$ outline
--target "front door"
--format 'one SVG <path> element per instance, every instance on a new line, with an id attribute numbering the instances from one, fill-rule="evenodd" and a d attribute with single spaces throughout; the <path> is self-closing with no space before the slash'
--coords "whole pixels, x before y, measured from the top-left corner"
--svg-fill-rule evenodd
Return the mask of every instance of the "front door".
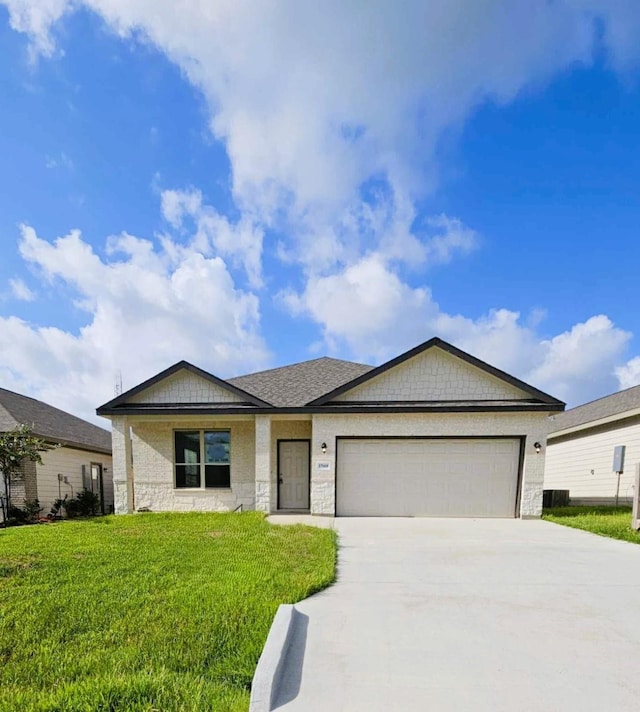
<path id="1" fill-rule="evenodd" d="M 278 505 L 279 509 L 309 509 L 310 440 L 279 440 L 278 445 L 278 463 L 279 467 L 278 488 L 279 498 Z"/>

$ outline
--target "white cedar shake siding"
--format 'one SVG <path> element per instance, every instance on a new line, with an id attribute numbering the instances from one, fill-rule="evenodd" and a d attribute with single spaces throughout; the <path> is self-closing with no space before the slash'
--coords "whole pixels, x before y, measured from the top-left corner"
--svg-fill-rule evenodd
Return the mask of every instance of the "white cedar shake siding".
<path id="1" fill-rule="evenodd" d="M 619 421 L 588 430 L 582 430 L 549 440 L 544 485 L 545 489 L 570 490 L 571 504 L 612 504 L 615 500 L 617 477 L 612 471 L 614 446 L 626 445 L 624 472 L 620 479 L 620 504 L 630 504 L 633 496 L 636 464 L 640 462 L 640 420 L 636 419 L 630 422 Z"/>
<path id="2" fill-rule="evenodd" d="M 484 373 L 446 352 L 435 349 L 419 355 L 336 397 L 334 402 L 388 400 L 392 401 L 449 400 L 465 400 L 469 399 L 490 400 L 525 398 L 529 395 L 518 388 L 490 374 Z"/>
<path id="3" fill-rule="evenodd" d="M 269 512 L 278 510 L 278 440 L 309 439 L 311 443 L 310 484 L 310 509 L 313 514 L 334 515 L 336 504 L 336 452 L 338 437 L 459 438 L 487 437 L 523 439 L 522 474 L 519 493 L 519 516 L 534 517 L 541 515 L 548 410 L 563 410 L 563 403 L 547 400 L 546 411 L 530 405 L 538 396 L 441 348 L 428 348 L 333 398 L 332 402 L 293 413 L 250 403 L 251 398 L 199 375 L 189 364 L 172 367 L 166 376 L 131 395 L 124 395 L 102 408 L 112 420 L 115 502 L 116 512 L 131 512 L 145 507 L 153 511 L 229 511 L 239 507 Z M 178 429 L 230 430 L 230 488 L 175 488 L 174 433 Z M 332 407 L 352 408 L 348 402 L 384 402 L 454 402 L 483 402 L 478 411 L 438 412 L 331 413 Z M 186 414 L 190 404 L 194 410 L 207 402 L 219 408 L 238 406 L 234 413 Z M 157 404 L 159 413 L 150 414 L 135 406 Z M 130 411 L 125 417 L 117 412 L 121 404 Z M 505 404 L 526 410 L 500 410 Z M 543 450 L 537 455 L 533 443 L 540 442 Z M 322 442 L 327 444 L 326 454 L 321 452 Z"/>
<path id="4" fill-rule="evenodd" d="M 134 403 L 149 404 L 161 402 L 194 403 L 240 403 L 243 399 L 237 395 L 192 373 L 183 371 L 174 374 L 156 385 L 134 396 L 130 400 Z"/>
<path id="5" fill-rule="evenodd" d="M 89 470 L 91 463 L 97 463 L 103 465 L 103 488 L 105 507 L 105 512 L 109 514 L 114 503 L 112 476 L 112 457 L 106 454 L 71 448 L 65 446 L 42 454 L 42 464 L 37 464 L 38 498 L 44 514 L 48 513 L 53 503 L 58 497 L 58 473 L 67 477 L 75 495 L 83 489 L 82 469 L 83 465 Z M 63 482 L 59 488 L 63 498 L 67 493 L 71 498 L 71 488 Z"/>

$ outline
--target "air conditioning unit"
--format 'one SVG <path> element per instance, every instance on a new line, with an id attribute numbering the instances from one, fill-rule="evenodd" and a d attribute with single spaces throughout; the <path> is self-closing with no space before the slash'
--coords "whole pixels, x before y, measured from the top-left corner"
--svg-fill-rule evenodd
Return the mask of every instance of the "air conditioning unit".
<path id="1" fill-rule="evenodd" d="M 569 500 L 570 490 L 548 489 L 543 490 L 543 508 L 552 508 L 569 506 Z"/>

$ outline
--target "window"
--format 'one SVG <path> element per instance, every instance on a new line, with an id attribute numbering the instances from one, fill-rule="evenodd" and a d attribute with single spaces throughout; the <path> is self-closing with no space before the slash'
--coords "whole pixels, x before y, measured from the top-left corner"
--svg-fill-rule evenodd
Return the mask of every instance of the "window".
<path id="1" fill-rule="evenodd" d="M 207 431 L 197 430 L 193 431 L 175 431 L 175 488 L 230 488 L 230 432 L 226 430 Z"/>

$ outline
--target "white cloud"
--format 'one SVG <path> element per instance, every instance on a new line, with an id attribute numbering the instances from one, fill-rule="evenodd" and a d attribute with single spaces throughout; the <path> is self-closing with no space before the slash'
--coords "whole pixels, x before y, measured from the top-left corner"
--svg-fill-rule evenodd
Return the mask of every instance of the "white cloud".
<path id="1" fill-rule="evenodd" d="M 45 167 L 49 169 L 64 168 L 68 170 L 73 170 L 74 164 L 71 158 L 64 152 L 60 152 L 57 156 L 47 155 L 45 157 Z"/>
<path id="2" fill-rule="evenodd" d="M 194 229 L 188 248 L 167 237 L 160 248 L 125 235 L 112 242 L 110 258 L 104 262 L 74 233 L 50 246 L 26 235 L 22 252 L 50 277 L 74 284 L 80 305 L 92 312 L 91 323 L 77 337 L 11 322 L 10 326 L 22 339 L 55 340 L 71 353 L 78 340 L 87 363 L 94 359 L 93 338 L 113 355 L 102 367 L 111 369 L 129 338 L 145 351 L 126 323 L 127 317 L 146 334 L 148 317 L 157 337 L 177 328 L 168 345 L 160 340 L 159 352 L 201 353 L 195 324 L 206 316 L 189 302 L 187 274 L 206 292 L 209 277 L 216 273 L 225 315 L 235 326 L 228 335 L 226 351 L 260 355 L 256 297 L 237 290 L 221 257 L 244 268 L 252 288 L 261 285 L 263 230 L 276 229 L 282 235 L 278 255 L 301 268 L 304 284 L 298 291 L 285 291 L 284 301 L 291 310 L 317 321 L 332 349 L 343 346 L 359 357 L 384 358 L 435 333 L 569 400 L 586 398 L 596 389 L 610 389 L 628 335 L 603 316 L 593 317 L 554 337 L 543 334 L 534 314 L 524 322 L 514 311 L 498 308 L 475 320 L 441 310 L 426 286 L 410 286 L 402 272 L 444 263 L 477 247 L 479 237 L 455 218 L 440 216 L 416 227 L 416 202 L 438 182 L 437 148 L 444 131 L 457 129 L 482 102 L 506 103 L 576 63 L 591 64 L 597 34 L 615 70 L 628 71 L 640 58 L 640 14 L 634 0 L 558 0 L 554 2 L 441 0 L 407 0 L 400 13 L 394 0 L 314 3 L 222 0 L 215 2 L 155 0 L 6 0 L 13 28 L 29 33 L 35 53 L 53 54 L 56 21 L 81 6 L 97 12 L 115 33 L 152 42 L 175 63 L 208 101 L 211 132 L 225 145 L 230 160 L 232 191 L 242 217 L 235 224 L 204 203 L 197 190 L 163 192 L 163 216 L 176 231 Z M 176 308 L 185 309 L 183 320 L 194 326 L 182 328 L 171 315 Z M 73 268 L 61 269 L 62 258 L 75 260 Z"/>
<path id="3" fill-rule="evenodd" d="M 573 62 L 590 63 L 596 35 L 595 18 L 602 21 L 602 40 L 615 67 L 626 67 L 638 58 L 640 21 L 635 3 L 624 0 L 565 0 L 534 4 L 520 0 L 472 3 L 467 0 L 408 0 L 400 13 L 394 1 L 347 3 L 331 0 L 319 5 L 289 0 L 278 2 L 219 0 L 213 3 L 185 0 L 178 9 L 168 0 L 6 0 L 14 28 L 29 33 L 35 50 L 51 55 L 56 21 L 82 6 L 98 13 L 115 33 L 150 40 L 176 63 L 208 100 L 212 132 L 225 143 L 231 163 L 233 191 L 239 205 L 269 221 L 286 211 L 287 218 L 303 226 L 311 210 L 316 232 L 320 224 L 335 230 L 346 208 L 363 199 L 360 190 L 369 180 L 381 181 L 404 200 L 412 201 L 433 183 L 437 170 L 433 155 L 443 130 L 459 125 L 482 101 L 509 102 L 525 88 L 544 81 Z"/>
<path id="4" fill-rule="evenodd" d="M 478 237 L 476 231 L 466 227 L 458 218 L 451 218 L 444 214 L 428 219 L 427 224 L 432 228 L 439 228 L 440 230 L 436 235 L 430 238 L 426 244 L 426 260 L 431 264 L 449 263 L 458 252 L 463 255 L 468 254 L 478 247 Z"/>
<path id="5" fill-rule="evenodd" d="M 21 278 L 13 278 L 8 281 L 13 295 L 17 299 L 23 301 L 30 302 L 35 300 L 36 295 L 25 283 Z"/>
<path id="6" fill-rule="evenodd" d="M 14 317 L 0 318 L 0 376 L 6 386 L 31 394 L 86 417 L 95 419 L 94 410 L 101 403 L 113 397 L 115 373 L 122 371 L 125 387 L 130 387 L 180 359 L 185 359 L 226 376 L 264 365 L 268 355 L 259 333 L 260 316 L 257 296 L 236 288 L 224 262 L 220 257 L 206 257 L 191 245 L 182 246 L 165 238 L 162 245 L 126 234 L 108 240 L 108 256 L 104 260 L 83 239 L 77 230 L 50 243 L 39 238 L 32 227 L 22 226 L 19 247 L 23 258 L 49 282 L 54 290 L 61 285 L 77 294 L 76 306 L 88 314 L 87 324 L 74 333 L 57 328 L 33 325 Z"/>
<path id="7" fill-rule="evenodd" d="M 475 320 L 443 311 L 426 288 L 412 288 L 401 280 L 379 255 L 370 255 L 338 274 L 311 278 L 302 294 L 287 293 L 283 295 L 284 303 L 293 314 L 306 314 L 322 326 L 326 344 L 337 353 L 345 348 L 361 361 L 378 363 L 436 335 L 573 405 L 616 389 L 615 368 L 622 358 L 630 334 L 617 327 L 605 316 L 594 316 L 564 332 L 549 338 L 539 332 L 539 314 L 523 322 L 519 313 L 504 309 L 496 309 Z"/>
<path id="8" fill-rule="evenodd" d="M 623 365 L 616 368 L 615 373 L 618 379 L 620 389 L 626 389 L 640 384 L 640 356 L 636 356 Z"/>
<path id="9" fill-rule="evenodd" d="M 163 216 L 176 229 L 182 228 L 187 219 L 191 219 L 196 227 L 195 245 L 206 254 L 212 249 L 222 256 L 230 259 L 234 265 L 240 265 L 244 268 L 251 286 L 255 288 L 262 286 L 262 248 L 264 233 L 263 229 L 255 224 L 248 214 L 244 214 L 236 223 L 232 223 L 210 206 L 203 204 L 202 193 L 196 189 L 188 190 L 164 190 L 161 195 Z"/>

